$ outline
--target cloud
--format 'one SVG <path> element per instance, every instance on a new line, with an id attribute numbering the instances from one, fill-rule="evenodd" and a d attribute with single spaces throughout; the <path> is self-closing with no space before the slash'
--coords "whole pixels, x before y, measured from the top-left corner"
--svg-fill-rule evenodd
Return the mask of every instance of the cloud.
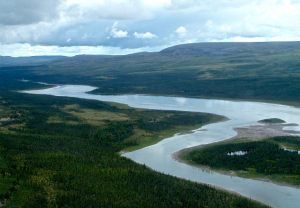
<path id="1" fill-rule="evenodd" d="M 156 11 L 164 8 L 170 6 L 170 0 L 87 0 L 89 1 L 83 0 L 64 0 L 63 7 L 66 14 L 73 16 L 77 18 L 88 19 L 104 19 L 121 20 L 144 19 L 148 19 L 153 17 Z"/>
<path id="2" fill-rule="evenodd" d="M 178 27 L 175 31 L 175 32 L 178 36 L 183 37 L 187 34 L 187 29 L 183 26 Z"/>
<path id="3" fill-rule="evenodd" d="M 128 37 L 128 33 L 127 31 L 115 28 L 112 28 L 111 32 L 111 36 L 114 38 L 124 38 Z"/>
<path id="4" fill-rule="evenodd" d="M 101 55 L 123 55 L 140 52 L 147 51 L 159 51 L 166 46 L 158 47 L 151 47 L 129 48 L 112 47 L 104 46 L 71 46 L 67 47 L 51 46 L 34 45 L 26 44 L 0 44 L 0 54 L 3 56 L 11 56 L 15 57 L 24 56 L 33 56 L 52 55 L 56 55 L 73 56 L 82 54 Z"/>
<path id="5" fill-rule="evenodd" d="M 134 34 L 133 34 L 135 38 L 142 39 L 152 39 L 157 37 L 158 36 L 150 32 L 146 32 L 142 33 L 134 32 Z"/>
<path id="6" fill-rule="evenodd" d="M 111 33 L 111 37 L 116 38 L 124 38 L 128 37 L 128 32 L 124 30 L 118 29 L 118 24 L 119 23 L 115 22 L 112 27 L 111 30 L 110 35 Z"/>
<path id="7" fill-rule="evenodd" d="M 28 0 L 24 1 L 16 0 L 2 0 L 0 3 L 0 25 L 23 25 L 37 23 L 43 21 L 50 21 L 58 17 L 58 10 L 61 0 Z"/>
<path id="8" fill-rule="evenodd" d="M 151 48 L 191 42 L 232 41 L 247 41 L 300 40 L 300 2 L 295 0 L 250 0 L 246 2 L 242 0 L 222 0 L 218 1 L 202 0 L 94 0 L 0 0 L 0 44 L 5 45 L 25 44 L 49 47 L 58 47 L 64 54 L 67 47 L 89 47 L 93 48 L 98 46 L 124 49 Z M 14 50 L 9 52 L 14 54 Z"/>

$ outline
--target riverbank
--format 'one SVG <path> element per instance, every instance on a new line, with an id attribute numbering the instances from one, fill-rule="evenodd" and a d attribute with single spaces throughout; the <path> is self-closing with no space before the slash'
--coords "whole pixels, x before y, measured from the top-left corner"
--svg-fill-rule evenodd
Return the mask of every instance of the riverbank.
<path id="1" fill-rule="evenodd" d="M 120 152 L 122 154 L 129 152 L 135 151 L 143 148 L 149 146 L 153 145 L 165 139 L 173 136 L 177 134 L 179 135 L 188 134 L 200 128 L 205 125 L 207 125 L 211 123 L 221 122 L 227 120 L 227 118 L 220 116 L 212 114 L 208 116 L 207 115 L 207 120 L 205 122 L 191 125 L 187 123 L 181 123 L 180 125 L 174 126 L 172 128 L 161 131 L 149 133 L 146 133 L 142 131 L 136 131 L 134 135 L 128 139 L 129 142 L 134 140 L 135 145 L 130 145 L 132 146 L 127 147 Z M 206 115 L 200 113 L 199 115 L 201 116 Z"/>
<path id="2" fill-rule="evenodd" d="M 291 130 L 283 130 L 287 127 L 297 126 L 296 124 L 288 123 L 290 124 L 282 123 L 267 123 L 260 125 L 256 125 L 239 128 L 236 128 L 237 135 L 227 140 L 219 142 L 212 143 L 207 145 L 201 145 L 185 149 L 182 150 L 173 154 L 172 157 L 177 161 L 184 163 L 203 169 L 207 171 L 213 171 L 232 176 L 236 176 L 270 182 L 282 185 L 290 186 L 298 188 L 300 187 L 300 178 L 297 176 L 282 174 L 268 174 L 268 175 L 257 172 L 254 168 L 250 168 L 246 170 L 237 170 L 219 167 L 211 167 L 210 165 L 206 165 L 200 164 L 194 161 L 191 156 L 192 155 L 207 149 L 213 149 L 217 147 L 239 145 L 243 144 L 247 145 L 258 144 L 262 144 L 259 142 L 268 142 L 273 143 L 280 146 L 284 151 L 296 152 L 298 147 L 295 145 L 287 144 L 289 143 L 284 141 L 286 140 L 280 139 L 285 137 L 289 138 L 291 135 L 300 134 L 300 132 L 295 131 Z M 247 151 L 240 151 L 236 152 L 226 153 L 232 156 L 241 157 L 247 153 Z"/>

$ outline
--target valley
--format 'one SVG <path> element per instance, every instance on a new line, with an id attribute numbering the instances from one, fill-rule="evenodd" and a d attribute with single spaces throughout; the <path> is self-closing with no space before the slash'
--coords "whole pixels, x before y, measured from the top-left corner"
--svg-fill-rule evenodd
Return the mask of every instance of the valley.
<path id="1" fill-rule="evenodd" d="M 226 166 L 215 166 L 223 154 L 215 154 L 216 158 L 215 163 L 203 163 L 212 167 L 212 171 L 201 171 L 173 159 L 173 154 L 181 150 L 194 146 L 218 142 L 222 145 L 233 140 L 224 141 L 235 136 L 235 129 L 251 125 L 280 125 L 282 121 L 299 124 L 298 108 L 289 106 L 299 106 L 299 98 L 298 42 L 254 43 L 191 44 L 172 47 L 160 52 L 113 56 L 39 57 L 22 58 L 0 57 L 0 96 L 1 170 L 2 174 L 1 187 L 1 203 L 9 207 L 67 206 L 71 207 L 94 206 L 107 206 L 113 204 L 117 207 L 191 207 L 223 207 L 224 203 L 229 207 L 265 207 L 263 205 L 240 196 L 244 196 L 274 207 L 293 207 L 297 204 L 298 188 L 292 188 L 288 185 L 298 185 L 298 172 L 291 175 L 278 171 L 284 168 L 268 173 L 262 171 L 261 166 L 267 171 L 276 170 L 259 162 L 255 168 L 250 162 L 252 158 L 242 167 Z M 277 141 L 277 137 L 265 138 L 261 137 L 256 141 L 249 141 L 229 151 L 228 146 L 206 146 L 212 152 L 222 148 L 233 155 L 244 147 L 267 148 L 287 157 L 296 157 L 295 143 Z M 19 93 L 25 90 L 39 89 L 42 91 L 57 85 L 61 91 L 54 91 L 47 95 L 34 95 Z M 87 85 L 93 86 L 86 95 L 82 86 L 74 92 L 64 89 L 66 83 L 72 86 Z M 276 136 L 288 136 L 296 132 L 298 126 L 285 126 L 287 134 L 280 135 L 276 129 L 270 130 Z M 270 162 L 276 154 L 260 157 Z M 283 165 L 283 161 L 275 160 L 272 164 Z M 288 165 L 294 170 L 296 160 Z M 282 191 L 288 194 L 288 199 L 281 195 Z M 181 190 L 185 190 L 186 195 L 180 195 Z M 204 186 L 193 182 L 209 184 Z M 244 177 L 252 179 L 246 182 Z M 230 144 L 230 148 L 236 147 Z"/>

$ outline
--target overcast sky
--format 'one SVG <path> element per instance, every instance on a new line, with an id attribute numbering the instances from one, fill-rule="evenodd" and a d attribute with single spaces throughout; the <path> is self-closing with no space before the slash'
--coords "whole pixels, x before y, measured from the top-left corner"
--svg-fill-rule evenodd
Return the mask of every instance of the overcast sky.
<path id="1" fill-rule="evenodd" d="M 277 41 L 300 40 L 300 0 L 173 0 L 0 0 L 0 55 L 20 56 L 43 55 L 107 54 L 125 54 L 142 51 L 156 51 L 169 46 L 184 43 L 222 41 Z"/>

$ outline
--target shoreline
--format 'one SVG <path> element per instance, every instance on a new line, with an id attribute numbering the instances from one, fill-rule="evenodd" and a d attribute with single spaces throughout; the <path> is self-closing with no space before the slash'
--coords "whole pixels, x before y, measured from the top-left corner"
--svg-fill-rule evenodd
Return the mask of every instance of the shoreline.
<path id="1" fill-rule="evenodd" d="M 243 127 L 233 129 L 237 132 L 237 135 L 228 139 L 219 142 L 215 142 L 205 145 L 199 145 L 192 147 L 183 149 L 172 154 L 172 159 L 178 162 L 186 164 L 199 169 L 203 171 L 211 172 L 215 172 L 226 175 L 248 179 L 257 180 L 261 181 L 268 182 L 282 186 L 286 186 L 294 188 L 300 188 L 300 185 L 296 185 L 285 182 L 277 181 L 271 179 L 267 177 L 262 176 L 254 177 L 244 177 L 240 175 L 237 171 L 225 170 L 212 168 L 208 166 L 197 164 L 191 161 L 185 160 L 183 157 L 190 152 L 194 150 L 198 150 L 204 147 L 217 145 L 218 144 L 222 144 L 239 142 L 243 142 L 260 141 L 265 139 L 269 137 L 284 136 L 293 136 L 294 133 L 300 135 L 300 132 L 289 130 L 285 130 L 282 128 L 290 126 L 294 126 L 297 124 L 285 124 L 287 123 L 279 124 L 265 124 L 258 125 L 254 125 Z"/>
<path id="2" fill-rule="evenodd" d="M 180 94 L 170 94 L 148 93 L 139 93 L 141 94 L 133 93 L 117 93 L 119 92 L 113 93 L 103 93 L 95 92 L 99 87 L 86 84 L 81 84 L 77 83 L 71 84 L 54 84 L 43 82 L 37 82 L 30 80 L 26 80 L 25 82 L 30 82 L 32 83 L 39 84 L 46 87 L 35 87 L 31 89 L 27 89 L 26 91 L 31 90 L 40 90 L 62 85 L 78 85 L 94 87 L 91 91 L 85 92 L 92 95 L 113 95 L 117 96 L 124 95 L 131 95 L 152 96 L 159 96 L 170 97 L 179 98 L 198 99 L 219 100 L 223 100 L 237 102 L 248 102 L 263 103 L 268 104 L 283 105 L 298 108 L 300 108 L 300 102 L 293 100 L 286 101 L 282 100 L 273 100 L 254 98 L 236 98 L 224 97 L 220 97 L 200 96 L 202 95 L 196 96 L 184 96 Z M 20 82 L 24 82 L 24 81 L 23 80 L 19 80 Z"/>
<path id="3" fill-rule="evenodd" d="M 121 150 L 119 153 L 122 155 L 127 153 L 132 152 L 151 146 L 156 144 L 164 140 L 177 135 L 183 135 L 190 134 L 196 131 L 205 131 L 205 129 L 200 129 L 204 126 L 214 123 L 224 122 L 230 120 L 226 117 L 224 117 L 219 120 L 213 122 L 209 122 L 205 124 L 194 125 L 190 126 L 179 126 L 176 128 L 168 130 L 164 132 L 163 131 L 161 136 L 158 136 L 157 139 L 153 140 L 153 142 L 150 142 L 148 145 L 142 144 L 136 146 L 132 146 Z M 212 116 L 221 116 L 217 114 L 216 114 L 212 114 Z M 162 136 L 163 134 L 167 134 L 166 138 L 165 136 L 166 135 Z M 178 130 L 180 131 L 175 131 Z"/>

